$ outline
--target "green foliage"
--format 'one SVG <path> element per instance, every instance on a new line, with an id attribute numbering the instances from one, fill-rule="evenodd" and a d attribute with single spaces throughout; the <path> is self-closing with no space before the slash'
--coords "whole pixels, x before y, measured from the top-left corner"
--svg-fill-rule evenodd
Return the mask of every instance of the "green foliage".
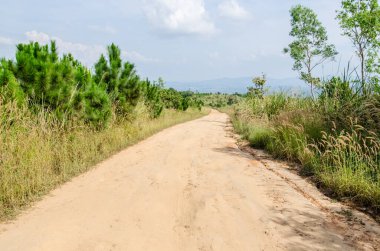
<path id="1" fill-rule="evenodd" d="M 162 86 L 158 83 L 152 83 L 148 80 L 146 80 L 141 82 L 141 87 L 144 98 L 144 102 L 148 107 L 150 112 L 150 116 L 154 118 L 155 118 L 159 117 L 163 110 L 164 106 L 161 97 Z"/>
<path id="2" fill-rule="evenodd" d="M 326 82 L 323 86 L 322 91 L 319 97 L 323 100 L 331 100 L 339 102 L 346 102 L 352 99 L 354 95 L 354 94 L 350 86 L 350 85 L 349 81 L 345 80 L 343 80 L 339 77 L 332 77 L 331 79 Z"/>
<path id="3" fill-rule="evenodd" d="M 36 110 L 45 109 L 52 112 L 64 123 L 72 117 L 78 118 L 97 126 L 104 126 L 110 117 L 111 113 L 111 108 L 109 98 L 104 90 L 94 84 L 90 71 L 83 66 L 69 54 L 59 58 L 55 42 L 53 41 L 48 45 L 41 46 L 37 43 L 21 44 L 17 45 L 16 57 L 16 61 L 8 64 L 12 70 L 23 91 L 26 95 L 30 106 Z"/>
<path id="4" fill-rule="evenodd" d="M 380 138 L 374 133 L 357 124 L 357 121 L 351 120 L 351 128 L 348 130 L 337 131 L 334 127 L 331 133 L 324 133 L 318 145 L 315 146 L 317 157 L 313 163 L 314 167 L 321 179 L 324 185 L 330 189 L 336 195 L 342 197 L 351 197 L 355 201 L 361 205 L 367 206 L 376 210 L 380 210 Z"/>
<path id="5" fill-rule="evenodd" d="M 140 97 L 140 79 L 136 72 L 135 67 L 132 63 L 126 62 L 122 62 L 120 49 L 115 44 L 111 44 L 108 48 L 108 59 L 107 61 L 103 54 L 95 65 L 95 74 L 94 79 L 96 83 L 104 88 L 110 96 L 112 102 L 116 104 L 117 112 L 125 115 L 129 114 L 136 105 Z"/>
<path id="6" fill-rule="evenodd" d="M 14 101 L 20 106 L 25 103 L 25 95 L 19 83 L 15 77 L 11 69 L 8 68 L 12 66 L 12 62 L 7 61 L 3 58 L 0 63 L 0 101 L 3 102 L 10 102 Z"/>
<path id="7" fill-rule="evenodd" d="M 76 105 L 78 109 L 82 110 L 82 118 L 86 121 L 90 122 L 99 127 L 103 126 L 107 123 L 111 116 L 111 102 L 109 97 L 105 91 L 100 87 L 93 83 L 86 85 L 85 89 L 77 95 Z"/>
<path id="8" fill-rule="evenodd" d="M 37 43 L 23 44 L 17 45 L 16 58 L 14 69 L 16 78 L 19 80 L 23 89 L 28 96 L 31 103 L 41 105 L 44 107 L 55 111 L 58 116 L 62 118 L 66 114 L 71 112 L 73 98 L 76 91 L 76 87 L 74 79 L 74 68 L 71 61 L 66 58 L 59 60 L 56 50 L 55 43 L 53 41 L 50 45 L 41 46 Z"/>
<path id="9" fill-rule="evenodd" d="M 98 128 L 106 126 L 112 115 L 127 117 L 132 120 L 131 115 L 138 102 L 142 100 L 147 107 L 152 118 L 157 118 L 162 112 L 164 108 L 180 110 L 186 110 L 190 107 L 201 109 L 203 103 L 194 93 L 188 94 L 183 94 L 173 89 L 165 89 L 162 80 L 152 84 L 149 80 L 141 81 L 132 62 L 122 62 L 120 49 L 114 44 L 108 46 L 107 59 L 103 54 L 95 65 L 94 75 L 70 54 L 59 57 L 56 45 L 53 40 L 49 45 L 41 45 L 37 43 L 21 44 L 17 45 L 16 58 L 15 62 L 2 59 L 0 66 L 0 86 L 2 102 L 15 101 L 20 105 L 27 106 L 36 113 L 42 110 L 53 114 L 63 125 L 77 121 L 83 121 Z"/>
<path id="10" fill-rule="evenodd" d="M 279 115 L 280 112 L 285 109 L 285 108 L 287 104 L 287 99 L 288 97 L 283 93 L 278 93 L 280 94 L 276 94 L 269 96 L 270 98 L 270 102 L 265 102 L 264 111 L 270 120 L 272 117 Z"/>
<path id="11" fill-rule="evenodd" d="M 339 77 L 333 77 L 323 85 L 322 91 L 319 98 L 319 104 L 327 120 L 331 121 L 332 120 L 339 124 L 345 124 L 347 117 L 353 114 L 349 114 L 353 109 L 351 108 L 357 104 L 357 99 L 352 89 L 348 80 L 344 80 Z"/>
<path id="12" fill-rule="evenodd" d="M 338 16 L 344 34 L 351 39 L 361 62 L 361 89 L 355 89 L 355 82 L 345 78 L 333 77 L 324 83 L 319 79 L 312 76 L 312 70 L 317 66 L 335 55 L 335 50 L 333 46 L 327 44 L 327 37 L 326 32 L 317 19 L 315 14 L 309 9 L 298 6 L 291 10 L 292 20 L 292 30 L 290 35 L 297 39 L 284 52 L 290 52 L 291 57 L 295 60 L 294 69 L 300 72 L 301 78 L 310 84 L 313 97 L 313 87 L 322 87 L 318 102 L 314 104 L 314 109 L 310 106 L 294 106 L 287 104 L 281 107 L 276 114 L 270 121 L 270 126 L 274 128 L 270 140 L 266 142 L 264 147 L 278 157 L 286 158 L 303 164 L 302 173 L 314 176 L 319 183 L 330 190 L 339 197 L 349 197 L 360 205 L 364 205 L 376 210 L 380 210 L 379 161 L 379 145 L 378 138 L 380 119 L 380 99 L 377 94 L 379 82 L 375 73 L 379 73 L 378 62 L 380 12 L 377 0 L 343 0 Z M 274 98 L 270 103 L 276 103 Z M 313 64 L 314 56 L 317 58 Z"/>
<path id="13" fill-rule="evenodd" d="M 253 87 L 248 87 L 248 93 L 247 95 L 252 98 L 257 98 L 262 99 L 264 94 L 264 87 L 266 83 L 266 76 L 263 74 L 262 76 L 256 77 L 252 79 L 252 83 L 253 82 L 255 86 Z"/>
<path id="14" fill-rule="evenodd" d="M 171 109 L 181 110 L 185 110 L 188 108 L 188 104 L 183 97 L 180 92 L 179 92 L 172 88 L 168 88 L 170 89 L 163 89 L 161 93 L 161 97 L 165 107 Z"/>
<path id="15" fill-rule="evenodd" d="M 237 93 L 233 94 L 212 93 L 199 93 L 195 95 L 196 98 L 198 103 L 200 103 L 200 106 L 207 106 L 215 108 L 222 108 L 227 106 L 231 106 L 239 103 L 242 98 L 242 95 Z"/>
<path id="16" fill-rule="evenodd" d="M 310 9 L 301 5 L 298 5 L 290 9 L 291 19 L 291 24 L 292 28 L 290 34 L 294 39 L 293 43 L 289 44 L 289 48 L 285 48 L 283 52 L 287 53 L 289 52 L 294 61 L 293 69 L 299 71 L 301 78 L 310 85 L 312 95 L 314 96 L 313 88 L 318 87 L 320 81 L 312 75 L 312 71 L 327 60 L 333 59 L 337 53 L 334 45 L 328 43 L 328 39 L 326 30 L 318 19 L 316 14 Z"/>
<path id="17" fill-rule="evenodd" d="M 275 156 L 281 158 L 302 163 L 307 158 L 304 158 L 306 151 L 308 142 L 302 126 L 289 124 L 282 125 L 278 125 L 274 130 L 274 132 L 271 136 L 271 140 L 267 143 L 266 148 L 269 151 Z"/>
<path id="18" fill-rule="evenodd" d="M 184 95 L 173 89 L 165 89 L 162 80 L 152 84 L 149 80 L 141 81 L 133 64 L 121 61 L 120 50 L 114 43 L 108 47 L 108 59 L 102 55 L 96 65 L 94 73 L 84 66 L 70 54 L 59 56 L 55 42 L 48 45 L 41 45 L 37 43 L 21 44 L 17 45 L 15 61 L 2 59 L 0 61 L 0 221 L 65 181 L 85 171 L 94 164 L 119 150 L 168 126 L 204 115 L 205 111 L 200 111 L 202 104 L 193 93 Z M 191 109 L 184 113 L 191 105 L 200 110 Z M 172 110 L 163 111 L 164 105 Z"/>
<path id="19" fill-rule="evenodd" d="M 351 41 L 355 47 L 358 56 L 360 60 L 362 92 L 367 93 L 368 86 L 365 84 L 371 81 L 370 74 L 374 72 L 379 73 L 378 62 L 378 53 L 380 45 L 379 39 L 380 31 L 380 7 L 377 0 L 342 0 L 342 9 L 338 11 L 338 17 L 344 35 L 346 35 Z"/>
<path id="20" fill-rule="evenodd" d="M 252 146 L 258 148 L 266 148 L 266 147 L 269 143 L 271 139 L 271 135 L 273 134 L 273 129 L 269 128 L 266 126 L 255 123 L 249 123 L 241 121 L 240 118 L 233 117 L 232 120 L 233 125 L 237 133 L 241 134 L 242 135 L 244 139 L 248 140 L 251 145 Z"/>
<path id="21" fill-rule="evenodd" d="M 378 135 L 380 135 L 380 95 L 374 95 L 371 96 L 364 99 L 362 98 L 355 102 L 352 108 L 352 112 L 350 113 L 350 117 L 356 119 L 359 125 L 365 127 L 365 128 L 374 132 Z"/>
<path id="22" fill-rule="evenodd" d="M 235 106 L 232 121 L 236 131 L 249 141 L 252 146 L 265 149 L 276 157 L 296 162 L 301 164 L 300 173 L 304 175 L 309 175 L 322 186 L 339 198 L 348 197 L 359 205 L 369 208 L 375 213 L 380 211 L 380 142 L 380 97 L 376 94 L 369 96 L 359 94 L 346 78 L 333 77 L 324 83 L 322 91 L 317 102 L 313 101 L 306 97 L 290 97 L 283 94 L 267 95 L 259 102 L 252 102 L 259 99 L 247 98 Z M 274 106 L 276 109 L 267 109 Z"/>

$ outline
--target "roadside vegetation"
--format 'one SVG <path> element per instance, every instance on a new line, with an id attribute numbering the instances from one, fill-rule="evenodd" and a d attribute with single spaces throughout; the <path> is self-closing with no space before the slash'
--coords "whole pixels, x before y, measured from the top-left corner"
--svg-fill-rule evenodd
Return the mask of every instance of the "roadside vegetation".
<path id="1" fill-rule="evenodd" d="M 276 157 L 299 163 L 301 167 L 300 172 L 304 175 L 312 177 L 316 184 L 333 197 L 353 203 L 376 216 L 380 213 L 380 97 L 379 74 L 380 9 L 377 0 L 344 0 L 337 16 L 342 29 L 342 34 L 350 38 L 358 58 L 359 66 L 352 68 L 349 63 L 342 75 L 322 79 L 314 75 L 317 66 L 328 60 L 333 60 L 337 53 L 335 46 L 328 43 L 326 30 L 318 20 L 317 15 L 310 9 L 299 5 L 291 9 L 291 36 L 295 39 L 284 51 L 294 59 L 294 70 L 298 71 L 301 77 L 310 87 L 310 96 L 295 96 L 284 93 L 266 94 L 264 90 L 266 80 L 264 75 L 252 80 L 254 84 L 248 91 L 243 100 L 233 107 L 231 111 L 233 124 L 236 130 L 255 147 L 265 149 Z"/>
<path id="2" fill-rule="evenodd" d="M 231 106 L 238 103 L 242 100 L 243 100 L 244 95 L 242 94 L 236 93 L 232 94 L 220 93 L 195 93 L 195 94 L 202 103 L 205 106 L 209 107 L 216 108 L 216 109 L 228 106 Z"/>
<path id="3" fill-rule="evenodd" d="M 139 77 L 133 64 L 122 60 L 120 50 L 115 44 L 108 46 L 107 55 L 101 55 L 92 72 L 70 54 L 60 56 L 54 40 L 48 45 L 41 45 L 37 43 L 21 44 L 17 45 L 15 60 L 0 59 L 0 220 L 15 214 L 19 209 L 29 204 L 60 184 L 85 171 L 98 162 L 116 152 L 169 126 L 199 117 L 205 114 L 201 100 L 193 94 L 185 94 L 172 89 L 165 88 L 163 80 L 151 81 Z"/>

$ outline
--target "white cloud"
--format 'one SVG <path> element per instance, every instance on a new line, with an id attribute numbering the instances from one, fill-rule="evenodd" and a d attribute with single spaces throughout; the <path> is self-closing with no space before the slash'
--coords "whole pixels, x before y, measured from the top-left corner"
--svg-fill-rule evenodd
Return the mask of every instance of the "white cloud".
<path id="1" fill-rule="evenodd" d="M 117 32 L 117 31 L 114 27 L 106 25 L 105 26 L 97 25 L 91 25 L 89 26 L 88 26 L 90 30 L 98 32 L 106 33 L 111 34 L 116 34 Z"/>
<path id="2" fill-rule="evenodd" d="M 242 7 L 239 4 L 236 0 L 227 0 L 223 2 L 218 6 L 219 13 L 221 16 L 239 20 L 243 20 L 251 18 L 250 17 L 250 13 Z"/>
<path id="3" fill-rule="evenodd" d="M 181 35 L 206 35 L 215 33 L 216 29 L 214 25 L 210 20 L 207 12 L 205 8 L 204 0 L 153 0 L 149 1 L 145 1 L 145 14 L 154 26 L 170 34 Z"/>
<path id="4" fill-rule="evenodd" d="M 70 53 L 76 58 L 88 66 L 92 66 L 99 58 L 101 54 L 106 54 L 106 47 L 99 45 L 91 45 L 66 41 L 58 37 L 52 36 L 42 32 L 32 31 L 24 33 L 29 41 L 34 41 L 38 42 L 42 44 L 48 44 L 51 40 L 55 40 L 58 48 L 59 52 L 64 53 Z M 143 55 L 137 52 L 133 51 L 122 51 L 122 54 L 125 58 L 134 62 L 157 62 L 157 59 L 150 58 Z"/>
<path id="5" fill-rule="evenodd" d="M 11 38 L 5 37 L 1 37 L 0 35 L 0 44 L 5 45 L 13 45 L 14 43 L 14 42 Z"/>
<path id="6" fill-rule="evenodd" d="M 129 60 L 133 62 L 159 62 L 159 60 L 157 59 L 147 57 L 143 55 L 138 52 L 134 51 L 122 51 L 122 56 Z"/>
<path id="7" fill-rule="evenodd" d="M 35 41 L 41 44 L 48 44 L 51 40 L 55 40 L 58 48 L 58 51 L 62 53 L 71 53 L 74 57 L 78 59 L 87 65 L 92 65 L 99 58 L 100 54 L 105 53 L 106 51 L 105 47 L 100 45 L 90 45 L 79 43 L 75 43 L 64 40 L 58 37 L 52 36 L 42 32 L 33 31 L 25 32 L 26 38 L 27 36 L 28 41 Z"/>
<path id="8" fill-rule="evenodd" d="M 30 41 L 37 42 L 42 44 L 46 44 L 50 42 L 51 39 L 49 35 L 45 33 L 41 32 L 38 32 L 34 30 L 33 31 L 29 31 L 25 33 L 26 38 Z"/>

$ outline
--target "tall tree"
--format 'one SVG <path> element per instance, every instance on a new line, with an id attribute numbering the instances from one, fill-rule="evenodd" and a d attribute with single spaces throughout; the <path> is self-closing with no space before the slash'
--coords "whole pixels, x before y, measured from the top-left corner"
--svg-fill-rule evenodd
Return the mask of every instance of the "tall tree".
<path id="1" fill-rule="evenodd" d="M 343 34 L 350 38 L 355 48 L 360 61 L 360 80 L 363 93 L 367 92 L 366 82 L 370 80 L 370 75 L 376 71 L 376 62 L 380 45 L 379 39 L 380 33 L 380 8 L 377 0 L 342 0 L 342 9 L 338 13 L 337 17 L 343 30 Z"/>
<path id="2" fill-rule="evenodd" d="M 94 78 L 97 84 L 101 85 L 109 94 L 112 100 L 116 105 L 119 112 L 128 113 L 137 103 L 141 94 L 140 91 L 140 79 L 136 72 L 134 64 L 127 62 L 122 63 L 120 48 L 114 44 L 112 44 L 107 48 L 108 56 L 108 62 L 103 54 L 95 65 L 95 74 Z"/>
<path id="3" fill-rule="evenodd" d="M 302 80 L 303 80 L 310 85 L 312 95 L 314 98 L 314 88 L 318 86 L 320 81 L 312 75 L 313 70 L 318 66 L 322 64 L 327 60 L 333 60 L 337 52 L 334 45 L 328 43 L 328 38 L 326 30 L 318 19 L 316 14 L 311 9 L 298 4 L 297 6 L 291 8 L 290 12 L 291 16 L 291 30 L 290 35 L 294 38 L 293 42 L 289 44 L 289 47 L 284 49 L 285 54 L 289 52 L 294 61 L 293 69 L 299 71 Z"/>

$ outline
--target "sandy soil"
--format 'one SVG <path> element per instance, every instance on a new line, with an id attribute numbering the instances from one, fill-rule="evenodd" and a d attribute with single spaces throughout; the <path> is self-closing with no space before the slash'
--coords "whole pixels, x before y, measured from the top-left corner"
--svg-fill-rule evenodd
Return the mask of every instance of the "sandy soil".
<path id="1" fill-rule="evenodd" d="M 166 251 L 177 250 L 313 250 L 376 250 L 379 246 L 380 227 L 367 216 L 326 198 L 310 184 L 292 172 L 286 164 L 274 161 L 258 151 L 252 151 L 254 156 L 239 149 L 228 125 L 228 116 L 213 110 L 208 116 L 167 129 L 144 141 L 119 153 L 100 164 L 91 171 L 74 179 L 53 192 L 21 215 L 13 222 L 0 225 L 0 250 L 162 250 Z"/>

